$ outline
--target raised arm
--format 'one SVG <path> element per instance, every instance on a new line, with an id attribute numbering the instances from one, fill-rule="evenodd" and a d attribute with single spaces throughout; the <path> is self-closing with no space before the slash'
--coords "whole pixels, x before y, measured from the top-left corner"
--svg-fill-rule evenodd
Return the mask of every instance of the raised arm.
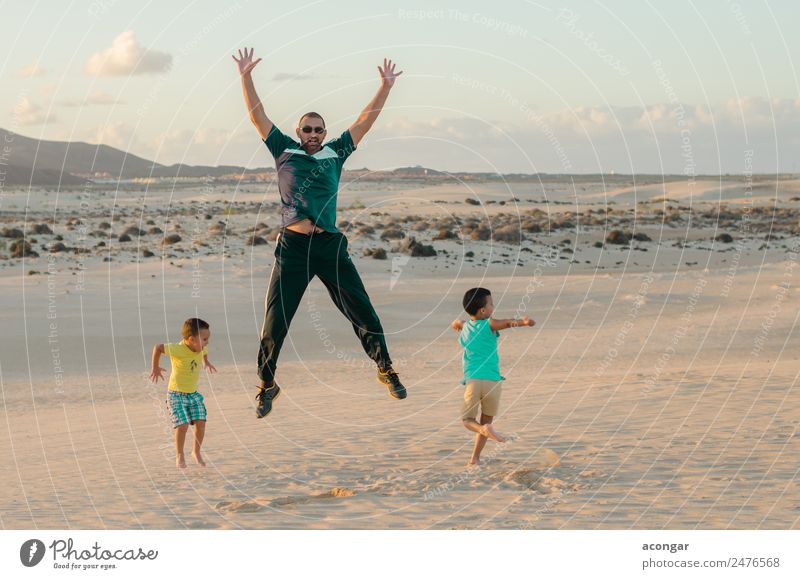
<path id="1" fill-rule="evenodd" d="M 521 319 L 490 319 L 490 327 L 492 331 L 498 331 L 516 327 L 529 326 L 534 326 L 536 321 L 528 319 L 528 316 L 525 316 Z"/>
<path id="2" fill-rule="evenodd" d="M 241 79 L 245 100 L 251 121 L 257 129 L 262 139 L 266 139 L 273 125 L 272 121 L 267 116 L 261 102 L 256 92 L 251 75 L 251 71 L 262 59 L 253 60 L 253 55 L 254 49 L 250 49 L 249 53 L 246 47 L 243 54 L 241 50 L 238 51 L 239 59 L 234 55 L 231 56 L 237 64 Z"/>
<path id="3" fill-rule="evenodd" d="M 363 110 L 356 121 L 349 129 L 350 133 L 355 145 L 359 143 L 363 137 L 370 129 L 379 115 L 385 103 L 397 77 L 401 75 L 403 71 L 395 73 L 395 64 L 390 60 L 384 59 L 384 63 L 383 67 L 378 66 L 378 70 L 381 78 L 381 85 L 377 93 L 369 103 Z"/>

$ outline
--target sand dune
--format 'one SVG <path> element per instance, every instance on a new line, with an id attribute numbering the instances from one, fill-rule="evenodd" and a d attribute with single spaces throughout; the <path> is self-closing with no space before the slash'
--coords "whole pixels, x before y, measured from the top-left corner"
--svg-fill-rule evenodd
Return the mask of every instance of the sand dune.
<path id="1" fill-rule="evenodd" d="M 766 240 L 758 234 L 727 245 L 686 224 L 656 229 L 654 241 L 593 247 L 601 232 L 533 234 L 517 246 L 479 241 L 435 240 L 438 256 L 379 260 L 361 255 L 378 237 L 354 240 L 353 253 L 384 324 L 395 365 L 410 393 L 406 401 L 390 399 L 351 331 L 318 282 L 313 282 L 296 316 L 278 368 L 283 394 L 267 420 L 254 419 L 255 350 L 273 244 L 245 248 L 242 232 L 267 218 L 240 213 L 219 237 L 226 244 L 137 260 L 124 248 L 106 263 L 102 253 L 26 259 L 6 261 L 0 272 L 0 315 L 5 331 L 0 338 L 0 458 L 7 467 L 0 475 L 0 525 L 4 528 L 515 528 L 671 528 L 796 528 L 800 519 L 800 484 L 797 476 L 800 412 L 794 393 L 798 379 L 797 248 L 789 234 Z M 493 290 L 498 316 L 531 315 L 537 327 L 502 332 L 500 365 L 507 377 L 496 427 L 510 442 L 486 446 L 481 467 L 466 467 L 473 439 L 460 423 L 460 352 L 449 324 L 461 312 L 462 291 L 479 283 Z M 208 468 L 176 469 L 163 385 L 146 380 L 152 343 L 176 338 L 182 320 L 197 313 L 212 322 L 211 358 L 221 371 L 200 379 L 209 414 L 205 451 Z M 414 232 L 429 244 L 431 232 Z"/>

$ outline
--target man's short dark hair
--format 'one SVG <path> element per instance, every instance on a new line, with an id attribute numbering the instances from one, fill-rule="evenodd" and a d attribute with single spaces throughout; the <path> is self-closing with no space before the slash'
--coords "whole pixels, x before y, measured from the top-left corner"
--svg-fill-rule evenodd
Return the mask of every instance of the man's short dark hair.
<path id="1" fill-rule="evenodd" d="M 303 115 L 300 118 L 299 123 L 298 121 L 298 126 L 302 126 L 303 120 L 307 118 L 317 118 L 321 120 L 323 124 L 323 127 L 325 127 L 325 122 L 323 118 L 319 113 L 313 112 L 308 112 Z"/>
<path id="2" fill-rule="evenodd" d="M 465 311 L 472 316 L 476 315 L 478 311 L 486 305 L 487 299 L 491 294 L 490 290 L 479 287 L 477 288 L 472 288 L 465 293 L 462 303 Z"/>
<path id="3" fill-rule="evenodd" d="M 182 329 L 182 335 L 185 340 L 192 336 L 197 337 L 200 331 L 201 330 L 210 328 L 209 324 L 205 321 L 199 318 L 189 318 L 184 323 Z"/>

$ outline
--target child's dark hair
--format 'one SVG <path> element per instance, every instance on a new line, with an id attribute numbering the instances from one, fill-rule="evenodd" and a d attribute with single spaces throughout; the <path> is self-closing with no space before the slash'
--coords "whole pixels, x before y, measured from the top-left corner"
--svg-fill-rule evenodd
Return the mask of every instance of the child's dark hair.
<path id="1" fill-rule="evenodd" d="M 487 289 L 478 287 L 479 288 L 472 288 L 465 293 L 462 303 L 465 311 L 472 316 L 476 315 L 478 311 L 486 305 L 487 299 L 492 293 Z"/>
<path id="2" fill-rule="evenodd" d="M 201 330 L 210 328 L 209 324 L 205 321 L 199 318 L 189 318 L 184 323 L 182 327 L 182 335 L 185 340 L 192 336 L 197 337 L 200 331 Z"/>

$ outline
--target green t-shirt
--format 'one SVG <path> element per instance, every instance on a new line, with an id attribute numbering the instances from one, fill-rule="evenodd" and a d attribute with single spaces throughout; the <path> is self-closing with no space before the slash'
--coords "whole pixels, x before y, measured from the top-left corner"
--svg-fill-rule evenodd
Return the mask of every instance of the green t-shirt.
<path id="1" fill-rule="evenodd" d="M 463 360 L 464 377 L 461 383 L 465 384 L 468 379 L 501 380 L 506 379 L 500 374 L 497 341 L 499 333 L 491 330 L 489 318 L 478 320 L 470 320 L 465 323 L 459 335 L 459 342 L 464 349 Z"/>
<path id="2" fill-rule="evenodd" d="M 325 142 L 320 150 L 312 155 L 307 154 L 298 142 L 282 133 L 274 124 L 264 142 L 275 159 L 282 206 L 281 227 L 307 218 L 319 227 L 328 231 L 338 231 L 336 227 L 336 213 L 339 182 L 345 161 L 356 148 L 348 129 L 338 138 Z"/>

